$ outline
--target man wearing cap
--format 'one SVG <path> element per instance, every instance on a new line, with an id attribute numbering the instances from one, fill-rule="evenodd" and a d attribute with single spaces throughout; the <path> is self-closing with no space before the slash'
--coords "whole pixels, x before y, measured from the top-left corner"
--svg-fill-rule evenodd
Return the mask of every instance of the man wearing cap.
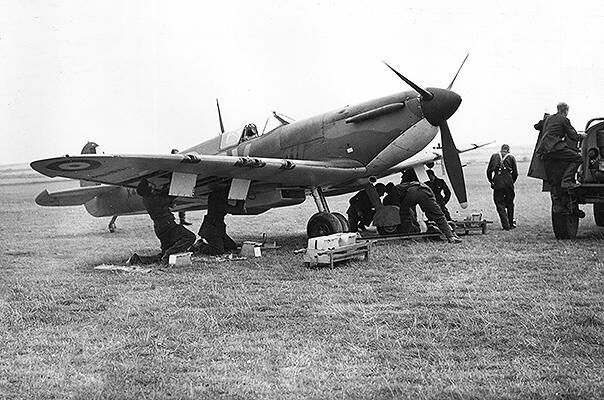
<path id="1" fill-rule="evenodd" d="M 426 172 L 430 180 L 424 183 L 431 188 L 435 196 L 437 202 L 444 214 L 447 221 L 451 221 L 451 217 L 446 205 L 449 201 L 451 196 L 451 192 L 446 183 L 443 179 L 436 177 L 434 171 L 429 168 Z"/>
<path id="2" fill-rule="evenodd" d="M 433 192 L 426 184 L 417 181 L 417 177 L 413 178 L 411 174 L 407 174 L 403 173 L 401 184 L 397 185 L 396 187 L 401 199 L 400 206 L 401 232 L 406 233 L 414 232 L 412 211 L 418 204 L 429 220 L 435 222 L 438 227 L 449 243 L 461 243 L 461 239 L 453 232 L 446 219 L 445 216 L 437 202 Z"/>

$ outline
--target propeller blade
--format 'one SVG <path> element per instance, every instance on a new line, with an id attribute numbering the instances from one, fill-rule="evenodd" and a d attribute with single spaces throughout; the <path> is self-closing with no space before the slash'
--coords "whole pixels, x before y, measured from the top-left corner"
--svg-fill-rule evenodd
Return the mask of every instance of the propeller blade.
<path id="1" fill-rule="evenodd" d="M 452 87 L 456 79 L 464 64 L 469 56 L 469 53 L 468 53 L 461 64 L 458 70 L 453 79 L 447 88 L 447 90 L 451 90 Z"/>
<path id="2" fill-rule="evenodd" d="M 396 75 L 410 86 L 419 93 L 423 100 L 428 101 L 432 99 L 434 97 L 432 93 L 424 89 L 410 80 L 405 77 L 397 71 L 384 61 L 383 62 L 384 64 L 393 71 Z"/>
<path id="3" fill-rule="evenodd" d="M 462 208 L 467 208 L 467 196 L 464 177 L 461 163 L 457 149 L 455 145 L 447 123 L 445 120 L 440 126 L 442 144 L 443 158 L 448 177 L 459 203 Z"/>

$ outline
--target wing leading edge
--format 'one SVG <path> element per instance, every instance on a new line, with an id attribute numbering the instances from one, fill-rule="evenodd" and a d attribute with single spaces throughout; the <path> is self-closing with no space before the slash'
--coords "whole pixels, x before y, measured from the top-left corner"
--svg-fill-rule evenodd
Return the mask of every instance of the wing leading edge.
<path id="1" fill-rule="evenodd" d="M 266 183 L 307 187 L 329 185 L 363 176 L 366 172 L 365 166 L 353 160 L 336 160 L 322 161 L 233 156 L 221 155 L 176 154 L 172 155 L 88 155 L 68 156 L 34 161 L 30 165 L 35 170 L 50 177 L 61 177 L 127 187 L 135 187 L 142 178 L 151 180 L 166 177 L 173 172 L 196 174 L 199 180 L 211 177 L 246 179 Z"/>

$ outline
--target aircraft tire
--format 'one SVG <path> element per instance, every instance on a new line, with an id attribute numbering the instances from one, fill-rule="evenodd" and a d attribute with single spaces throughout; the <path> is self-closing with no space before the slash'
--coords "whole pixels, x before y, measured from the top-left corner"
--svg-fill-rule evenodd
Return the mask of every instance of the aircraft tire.
<path id="1" fill-rule="evenodd" d="M 338 212 L 334 213 L 331 213 L 340 221 L 342 228 L 342 232 L 350 232 L 350 226 L 348 221 L 346 217 L 340 213 L 336 213 Z"/>
<path id="2" fill-rule="evenodd" d="M 556 239 L 566 240 L 567 239 L 572 239 L 576 238 L 579 222 L 579 216 L 573 213 L 562 213 L 552 212 L 552 225 L 553 229 Z"/>
<path id="3" fill-rule="evenodd" d="M 114 233 L 116 230 L 116 224 L 114 223 L 110 223 L 108 226 L 108 228 L 109 232 Z"/>
<path id="4" fill-rule="evenodd" d="M 311 217 L 307 225 L 307 234 L 309 238 L 324 236 L 336 233 L 340 233 L 343 231 L 341 222 L 334 214 L 330 213 L 322 212 L 318 212 Z"/>
<path id="5" fill-rule="evenodd" d="M 593 205 L 593 209 L 594 217 L 596 225 L 600 226 L 604 226 L 604 204 L 598 203 L 594 203 Z"/>

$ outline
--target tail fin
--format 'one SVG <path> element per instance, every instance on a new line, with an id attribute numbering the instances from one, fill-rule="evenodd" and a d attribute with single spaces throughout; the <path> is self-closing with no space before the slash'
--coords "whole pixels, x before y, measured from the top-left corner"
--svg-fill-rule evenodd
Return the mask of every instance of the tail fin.
<path id="1" fill-rule="evenodd" d="M 81 151 L 81 154 L 96 154 L 96 149 L 99 145 L 94 142 L 90 142 L 89 140 L 84 146 Z M 94 186 L 101 185 L 98 183 L 90 182 L 82 180 L 80 180 L 80 186 L 83 187 Z"/>

